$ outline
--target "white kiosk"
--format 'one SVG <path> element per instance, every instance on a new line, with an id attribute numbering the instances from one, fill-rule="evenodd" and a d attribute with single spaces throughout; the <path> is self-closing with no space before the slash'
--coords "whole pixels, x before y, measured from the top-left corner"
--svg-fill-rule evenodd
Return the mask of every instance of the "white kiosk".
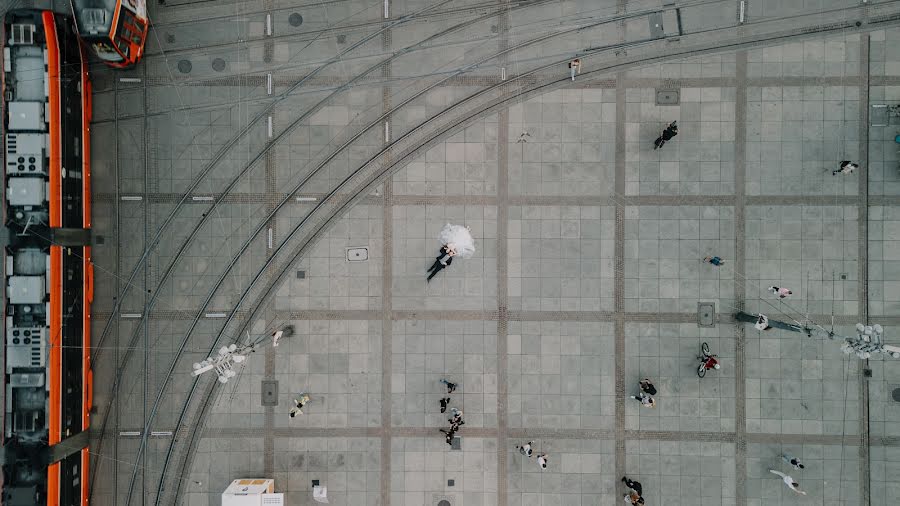
<path id="1" fill-rule="evenodd" d="M 284 493 L 274 493 L 274 479 L 236 479 L 230 484 L 222 494 L 222 506 L 284 506 Z"/>

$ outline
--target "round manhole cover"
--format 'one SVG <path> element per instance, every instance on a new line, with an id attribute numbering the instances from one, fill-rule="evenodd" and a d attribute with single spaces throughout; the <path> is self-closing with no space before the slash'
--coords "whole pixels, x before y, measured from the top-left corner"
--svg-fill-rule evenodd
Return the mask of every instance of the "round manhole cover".
<path id="1" fill-rule="evenodd" d="M 303 21 L 303 16 L 300 14 L 295 12 L 290 15 L 288 19 L 290 25 L 296 27 L 302 25 Z"/>
<path id="2" fill-rule="evenodd" d="M 212 63 L 212 67 L 215 71 L 220 72 L 221 72 L 226 69 L 226 64 L 225 60 L 220 58 L 215 58 Z"/>
<path id="3" fill-rule="evenodd" d="M 438 502 L 437 506 L 451 506 L 451 503 L 447 500 L 440 500 L 442 501 Z"/>
<path id="4" fill-rule="evenodd" d="M 190 73 L 192 69 L 192 65 L 190 61 L 188 60 L 180 60 L 177 65 L 178 71 L 184 74 Z"/>
<path id="5" fill-rule="evenodd" d="M 900 402 L 900 388 L 895 388 L 892 392 L 892 397 L 896 402 Z"/>

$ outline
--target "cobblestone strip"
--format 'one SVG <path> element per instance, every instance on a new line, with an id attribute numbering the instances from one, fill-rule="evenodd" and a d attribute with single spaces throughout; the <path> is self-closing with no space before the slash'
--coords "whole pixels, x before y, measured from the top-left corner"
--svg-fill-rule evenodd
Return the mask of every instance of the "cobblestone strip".
<path id="1" fill-rule="evenodd" d="M 735 306 L 742 310 L 744 306 L 744 284 L 738 281 L 745 277 L 745 214 L 747 103 L 747 52 L 741 51 L 736 54 L 735 135 L 734 155 L 735 163 L 735 187 L 734 210 L 735 234 L 734 249 L 734 294 Z M 745 506 L 747 502 L 746 479 L 747 479 L 746 434 L 745 353 L 745 325 L 734 325 L 735 347 L 735 446 L 736 506 Z"/>
<path id="2" fill-rule="evenodd" d="M 497 297 L 498 309 L 497 332 L 497 497 L 497 506 L 508 506 L 508 468 L 507 455 L 508 404 L 508 264 L 509 180 L 509 109 L 504 109 L 498 114 L 498 149 L 497 204 Z M 498 50 L 505 51 L 508 46 L 509 15 L 507 11 L 503 11 L 498 17 L 498 27 L 499 31 Z M 500 61 L 504 69 L 508 64 L 508 58 L 505 52 Z M 509 5 L 509 0 L 497 0 L 499 3 Z"/>
<path id="3" fill-rule="evenodd" d="M 734 195 L 644 195 L 640 196 L 625 196 L 620 199 L 628 206 L 732 206 Z M 745 206 L 780 205 L 829 206 L 854 206 L 858 204 L 858 195 L 759 195 L 745 197 Z M 509 197 L 509 205 L 520 206 L 614 206 L 617 198 L 613 196 L 566 196 L 514 195 Z M 394 195 L 394 206 L 433 205 L 473 205 L 498 206 L 498 197 L 493 195 Z M 217 193 L 197 193 L 190 196 L 209 198 L 228 204 L 265 204 L 274 199 L 279 202 L 287 196 L 280 193 L 242 193 L 222 195 Z M 164 193 L 147 193 L 146 201 L 151 204 L 180 202 L 184 194 Z M 869 195 L 868 204 L 874 206 L 900 206 L 900 195 Z M 95 198 L 93 202 L 114 203 L 120 199 L 114 193 L 102 193 Z M 382 205 L 382 197 L 367 196 L 362 198 L 360 204 Z M 208 200 L 191 200 L 186 201 L 185 205 L 208 205 Z M 324 194 L 302 194 L 297 197 L 323 199 Z M 288 204 L 309 207 L 310 202 L 293 200 Z"/>
<path id="4" fill-rule="evenodd" d="M 861 442 L 860 436 L 822 435 L 809 434 L 749 433 L 744 436 L 747 443 L 798 445 L 856 446 Z M 616 438 L 616 430 L 588 429 L 508 428 L 506 437 L 517 439 L 602 440 L 612 440 Z M 626 440 L 736 443 L 738 438 L 735 432 L 661 431 L 637 430 L 625 430 L 624 435 Z M 273 436 L 287 438 L 314 438 L 383 437 L 385 433 L 384 427 L 340 427 L 336 428 L 296 427 L 273 428 Z M 209 428 L 204 429 L 203 437 L 208 439 L 227 438 L 247 438 L 259 436 L 259 428 L 231 427 Z M 389 431 L 391 437 L 426 437 L 434 435 L 439 427 L 394 427 Z M 490 427 L 473 427 L 466 430 L 465 436 L 484 438 L 497 436 L 498 429 Z M 869 443 L 875 446 L 900 447 L 900 437 L 872 437 Z M 119 433 L 108 431 L 106 436 L 119 437 Z M 131 430 L 128 426 L 120 430 Z"/>
<path id="5" fill-rule="evenodd" d="M 634 77 L 625 80 L 626 88 L 674 88 L 735 87 L 735 77 L 721 76 L 723 77 L 702 77 L 664 78 Z M 857 76 L 773 76 L 767 77 L 750 78 L 746 81 L 749 86 L 759 87 L 770 86 L 850 86 L 858 84 Z M 265 86 L 267 82 L 267 74 L 189 79 L 177 79 L 177 85 L 185 87 L 202 87 L 207 88 L 244 86 L 249 87 Z M 312 78 L 297 74 L 282 74 L 273 78 L 273 84 L 280 87 L 290 87 L 303 80 L 309 88 L 336 87 L 344 84 L 346 79 L 339 76 L 317 76 Z M 501 82 L 501 77 L 497 76 L 462 75 L 453 77 L 439 86 L 448 88 L 459 87 L 493 86 Z M 582 79 L 571 85 L 576 89 L 614 89 L 616 85 L 615 79 Z M 900 85 L 900 76 L 879 76 L 872 79 L 872 85 L 889 86 Z M 166 76 L 148 76 L 146 84 L 152 87 L 172 85 L 172 77 Z M 378 75 L 369 75 L 359 79 L 360 86 L 377 86 L 385 81 L 385 77 Z M 529 86 L 548 79 L 548 74 L 542 73 L 523 77 L 523 85 Z M 119 119 L 130 119 L 136 115 L 122 115 Z"/>
<path id="6" fill-rule="evenodd" d="M 869 63 L 870 35 L 861 33 L 859 63 L 860 69 L 859 106 L 859 147 L 860 167 L 858 179 L 858 243 L 859 317 L 862 322 L 868 322 L 868 213 L 869 208 L 868 193 L 868 170 L 869 80 L 870 74 Z M 868 505 L 871 499 L 869 435 L 869 384 L 865 372 L 869 367 L 866 359 L 865 366 L 859 368 L 860 434 L 859 456 L 860 464 L 859 475 L 861 504 Z"/>
<path id="7" fill-rule="evenodd" d="M 345 321 L 380 320 L 382 315 L 382 310 L 283 310 L 272 312 L 270 321 L 299 320 L 304 321 Z M 507 311 L 505 317 L 507 321 L 550 321 L 613 322 L 617 317 L 616 312 L 592 311 Z M 391 320 L 482 321 L 497 321 L 501 317 L 499 311 L 460 310 L 456 311 L 426 310 L 395 310 L 391 312 Z M 688 313 L 662 312 L 658 313 L 624 312 L 622 316 L 626 322 L 657 323 L 695 323 L 698 315 L 694 312 Z M 157 320 L 192 320 L 198 310 L 153 310 L 148 319 Z M 872 315 L 870 320 L 885 325 L 900 325 L 900 316 Z M 834 324 L 839 325 L 855 325 L 860 319 L 855 315 L 834 315 Z M 733 315 L 729 313 L 717 313 L 716 318 L 717 323 L 734 323 Z M 809 314 L 808 318 L 812 321 L 831 320 L 832 314 Z M 108 318 L 112 315 L 108 312 L 93 312 L 94 319 Z M 235 320 L 244 320 L 248 315 L 242 311 L 235 316 Z M 229 313 L 227 309 L 209 309 L 209 313 Z M 125 315 L 130 312 L 124 309 Z"/>
<path id="8" fill-rule="evenodd" d="M 392 386 L 391 382 L 392 368 L 392 291 L 393 273 L 392 269 L 393 251 L 393 193 L 392 178 L 387 178 L 383 185 L 383 251 L 382 280 L 382 374 L 381 397 L 381 453 L 380 506 L 390 506 L 391 502 L 392 438 L 391 430 L 392 426 Z M 390 86 L 382 86 L 382 111 L 387 113 L 392 107 Z M 392 36 L 391 29 L 385 29 L 382 38 L 382 50 L 387 52 L 392 50 Z M 388 63 L 382 66 L 382 75 L 388 83 L 392 74 L 392 65 Z M 390 142 L 390 130 L 392 118 L 388 116 L 385 120 L 385 144 Z M 386 0 L 386 14 L 392 15 L 392 1 Z"/>
<path id="9" fill-rule="evenodd" d="M 382 347 L 381 418 L 382 431 L 381 436 L 381 505 L 390 506 L 391 465 L 391 414 L 392 398 L 391 394 L 392 356 L 392 321 L 391 317 L 392 293 L 393 222 L 392 201 L 392 181 L 388 179 L 384 181 L 383 195 L 384 199 L 383 212 L 383 262 L 382 271 L 383 275 L 382 290 Z"/>
<path id="10" fill-rule="evenodd" d="M 273 433 L 275 412 L 276 406 L 266 406 L 264 413 L 265 428 L 264 433 L 264 468 L 267 476 L 273 476 L 275 468 L 275 460 L 274 437 Z M 267 213 L 271 213 L 277 204 L 276 163 L 275 150 L 267 150 L 265 157 L 265 168 L 266 198 L 265 205 Z M 264 380 L 270 381 L 275 379 L 275 348 L 269 345 L 265 350 Z M 267 224 L 273 247 L 277 238 L 276 227 L 277 220 L 273 217 Z M 273 250 L 270 246 L 266 251 L 266 257 L 271 258 Z M 274 269 L 269 269 L 266 277 L 270 278 L 275 275 Z M 251 385 L 252 390 L 258 385 Z"/>
<path id="11" fill-rule="evenodd" d="M 624 264 L 625 204 L 617 200 L 615 208 L 614 257 L 615 264 L 614 291 L 615 326 L 614 330 L 615 380 L 615 466 L 617 482 L 618 478 L 625 475 L 625 410 L 624 403 L 625 389 L 624 378 L 625 346 L 624 289 Z M 620 72 L 617 76 L 616 97 L 615 156 L 615 195 L 625 195 L 625 117 L 626 97 L 625 74 Z"/>

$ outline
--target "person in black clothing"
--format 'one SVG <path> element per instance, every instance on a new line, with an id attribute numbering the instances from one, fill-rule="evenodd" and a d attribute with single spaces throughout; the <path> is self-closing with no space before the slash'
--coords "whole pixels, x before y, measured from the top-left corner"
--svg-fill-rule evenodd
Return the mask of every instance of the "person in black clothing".
<path id="1" fill-rule="evenodd" d="M 453 246 L 448 244 L 443 246 L 440 251 L 440 255 L 436 257 L 436 260 L 428 270 L 429 274 L 427 278 L 428 283 L 438 272 L 447 267 L 452 263 L 452 258 L 457 254 Z"/>
<path id="2" fill-rule="evenodd" d="M 452 442 L 455 436 L 456 431 L 452 427 L 450 430 L 440 429 L 438 430 L 441 432 L 446 434 L 445 441 L 447 444 L 452 446 Z"/>
<path id="3" fill-rule="evenodd" d="M 662 133 L 661 136 L 656 139 L 654 143 L 655 145 L 655 149 L 661 148 L 665 143 L 670 140 L 677 135 L 678 131 L 676 121 L 671 122 Z"/>
<path id="4" fill-rule="evenodd" d="M 447 397 L 445 398 L 440 399 L 440 411 L 441 413 L 445 413 L 448 405 L 451 399 Z"/>
<path id="5" fill-rule="evenodd" d="M 640 496 L 642 496 L 642 487 L 641 483 L 630 479 L 626 477 L 623 477 L 622 480 L 628 488 L 635 491 Z"/>
<path id="6" fill-rule="evenodd" d="M 650 395 L 656 395 L 657 391 L 655 387 L 649 378 L 645 378 L 640 381 L 640 387 L 641 391 L 646 393 Z"/>

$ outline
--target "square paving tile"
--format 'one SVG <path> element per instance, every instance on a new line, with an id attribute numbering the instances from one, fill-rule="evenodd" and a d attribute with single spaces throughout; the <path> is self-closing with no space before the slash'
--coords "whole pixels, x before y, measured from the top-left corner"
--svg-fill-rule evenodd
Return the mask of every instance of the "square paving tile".
<path id="1" fill-rule="evenodd" d="M 630 430 L 728 432 L 735 430 L 735 396 L 734 329 L 732 325 L 720 325 L 714 328 L 699 328 L 694 324 L 625 323 L 626 360 L 625 377 L 625 396 L 639 395 L 639 380 L 649 377 L 657 389 L 656 408 L 643 407 L 636 399 L 625 397 L 625 428 Z M 702 380 L 697 373 L 701 342 L 708 343 L 711 353 L 718 355 L 722 369 L 709 371 Z"/>
<path id="2" fill-rule="evenodd" d="M 510 427 L 577 429 L 614 429 L 615 399 L 613 324 L 608 322 L 510 322 L 507 348 L 508 354 L 508 422 Z"/>

